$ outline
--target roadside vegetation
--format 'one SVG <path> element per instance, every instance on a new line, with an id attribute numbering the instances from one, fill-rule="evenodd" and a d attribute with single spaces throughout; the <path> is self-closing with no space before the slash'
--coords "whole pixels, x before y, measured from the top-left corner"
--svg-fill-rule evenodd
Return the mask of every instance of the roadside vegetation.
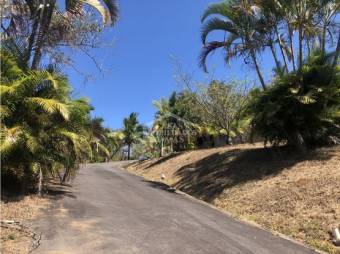
<path id="1" fill-rule="evenodd" d="M 110 26 L 115 23 L 118 13 L 115 1 L 69 1 L 61 2 L 53 0 L 43 1 L 27 0 L 22 1 L 2 1 L 1 6 L 1 47 L 0 51 L 1 63 L 1 86 L 1 126 L 0 141 L 1 165 L 1 253 L 28 253 L 39 240 L 39 235 L 27 226 L 28 221 L 37 217 L 41 208 L 46 208 L 51 202 L 45 197 L 29 196 L 30 193 L 44 194 L 48 192 L 50 183 L 62 185 L 74 177 L 81 163 L 104 161 L 109 160 L 114 155 L 118 145 L 110 129 L 103 127 L 103 119 L 91 117 L 90 113 L 93 109 L 87 98 L 73 98 L 72 93 L 72 86 L 62 70 L 66 66 L 73 66 L 73 61 L 64 49 L 71 48 L 83 52 L 95 61 L 88 51 L 92 48 L 100 46 L 99 36 L 105 25 Z M 97 21 L 96 17 L 103 17 L 102 21 Z"/>
<path id="2" fill-rule="evenodd" d="M 226 63 L 232 64 L 234 59 L 243 59 L 244 63 L 255 69 L 261 89 L 244 81 L 229 80 L 225 81 L 212 80 L 207 84 L 203 84 L 184 73 L 179 72 L 176 79 L 184 85 L 183 91 L 173 93 L 169 99 L 162 98 L 154 103 L 158 110 L 149 136 L 144 142 L 150 157 L 164 154 L 164 150 L 168 152 L 181 151 L 189 149 L 256 140 L 262 140 L 266 143 L 274 145 L 287 145 L 303 153 L 316 146 L 340 144 L 340 115 L 339 70 L 340 35 L 338 22 L 339 4 L 335 1 L 260 1 L 256 3 L 232 0 L 209 5 L 203 13 L 201 35 L 203 45 L 198 63 L 204 71 L 208 71 L 207 59 L 210 54 L 218 49 L 222 50 Z M 260 56 L 268 53 L 267 61 L 272 57 L 273 67 L 273 76 L 270 80 L 262 75 Z M 216 39 L 221 34 L 221 41 L 209 41 L 210 35 L 214 33 Z"/>
<path id="3" fill-rule="evenodd" d="M 217 80 L 213 78 L 208 82 L 197 81 L 179 68 L 176 79 L 184 88 L 153 102 L 157 110 L 152 125 L 147 127 L 140 123 L 136 111 L 124 118 L 121 130 L 113 130 L 104 126 L 104 119 L 91 116 L 92 106 L 87 98 L 75 98 L 68 78 L 62 70 L 64 66 L 75 67 L 68 49 L 77 50 L 84 53 L 100 68 L 89 50 L 101 46 L 100 35 L 115 24 L 119 12 L 115 0 L 55 1 L 18 0 L 1 3 L 3 13 L 1 21 L 1 130 L 0 137 L 2 198 L 6 219 L 15 220 L 10 211 L 15 212 L 16 206 L 11 204 L 13 194 L 46 193 L 50 183 L 64 185 L 76 175 L 81 163 L 128 159 L 140 159 L 128 169 L 156 181 L 164 174 L 163 181 L 229 212 L 236 217 L 254 221 L 267 228 L 289 235 L 314 247 L 333 253 L 339 253 L 339 249 L 332 245 L 328 233 L 331 227 L 339 227 L 339 194 L 340 96 L 340 72 L 339 59 L 340 47 L 339 2 L 334 0 L 269 0 L 251 1 L 229 0 L 211 4 L 202 12 L 201 38 L 202 44 L 198 65 L 208 73 L 211 53 L 221 51 L 227 65 L 240 61 L 254 70 L 257 80 Z M 265 75 L 262 66 L 263 57 L 272 64 L 272 76 Z M 13 240 L 13 231 L 9 230 L 1 241 Z M 257 142 L 256 147 L 239 144 Z"/>
<path id="4" fill-rule="evenodd" d="M 245 64 L 254 69 L 258 79 L 255 85 L 246 80 L 212 80 L 207 83 L 196 81 L 179 67 L 176 77 L 184 89 L 172 93 L 169 98 L 162 98 L 154 103 L 157 110 L 152 127 L 142 140 L 133 147 L 133 158 L 141 158 L 126 169 L 153 181 L 161 181 L 218 207 L 238 218 L 254 222 L 270 230 L 288 235 L 313 247 L 331 253 L 340 253 L 340 249 L 332 244 L 331 230 L 338 227 L 340 218 L 338 202 L 340 195 L 338 186 L 340 163 L 339 159 L 340 131 L 340 81 L 339 54 L 340 50 L 339 3 L 335 1 L 259 1 L 255 2 L 230 0 L 209 5 L 203 13 L 201 35 L 203 45 L 199 58 L 199 64 L 207 73 L 210 54 L 220 49 L 227 64 L 232 64 L 236 60 L 243 60 Z M 264 76 L 261 66 L 261 56 L 273 63 L 271 77 Z M 252 142 L 257 145 L 243 144 Z"/>

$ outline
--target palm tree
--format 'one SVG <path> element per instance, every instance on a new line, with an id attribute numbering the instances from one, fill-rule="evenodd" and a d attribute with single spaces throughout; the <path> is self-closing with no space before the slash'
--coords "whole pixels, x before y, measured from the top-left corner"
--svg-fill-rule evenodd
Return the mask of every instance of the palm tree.
<path id="1" fill-rule="evenodd" d="M 123 123 L 123 127 L 122 131 L 121 131 L 124 136 L 124 144 L 127 145 L 128 149 L 128 160 L 130 160 L 131 154 L 131 146 L 136 143 L 140 141 L 144 134 L 144 132 L 146 128 L 138 122 L 138 114 L 134 112 L 133 112 L 126 118 L 124 118 Z"/>
<path id="2" fill-rule="evenodd" d="M 21 175 L 24 181 L 34 178 L 38 172 L 39 184 L 39 194 L 41 190 L 43 178 L 50 171 L 57 168 L 55 164 L 62 165 L 66 173 L 76 169 L 79 162 L 90 154 L 89 144 L 86 139 L 86 133 L 83 123 L 89 116 L 90 106 L 80 100 L 72 101 L 70 94 L 70 86 L 66 78 L 61 74 L 46 70 L 26 72 L 19 68 L 16 59 L 6 52 L 1 51 L 1 97 L 2 123 L 0 145 L 2 171 L 19 179 Z"/>
<path id="3" fill-rule="evenodd" d="M 231 59 L 240 56 L 246 59 L 250 57 L 253 64 L 254 64 L 258 77 L 263 88 L 265 91 L 266 87 L 263 76 L 258 63 L 257 57 L 260 47 L 259 43 L 257 39 L 258 35 L 256 30 L 257 18 L 257 10 L 250 5 L 247 5 L 246 1 L 223 1 L 223 2 L 210 5 L 205 11 L 201 19 L 203 24 L 201 34 L 203 46 L 200 56 L 200 66 L 207 72 L 206 59 L 208 55 L 217 49 L 222 48 L 226 52 L 225 60 L 227 63 Z M 218 30 L 223 31 L 225 35 L 222 41 L 216 41 L 206 42 L 208 34 Z"/>
<path id="4" fill-rule="evenodd" d="M 55 26 L 58 22 L 59 28 L 59 32 L 66 34 L 65 29 L 71 29 L 75 18 L 81 19 L 84 14 L 83 7 L 87 5 L 98 11 L 102 18 L 104 24 L 113 25 L 117 19 L 118 13 L 117 4 L 115 0 L 84 0 L 67 0 L 63 3 L 59 3 L 59 6 L 65 6 L 65 13 L 59 8 L 56 0 L 27 0 L 23 1 L 14 1 L 8 4 L 13 7 L 8 9 L 16 11 L 9 11 L 9 24 L 7 28 L 5 26 L 6 22 L 1 24 L 1 27 L 4 31 L 10 47 L 14 48 L 18 54 L 22 56 L 23 63 L 28 66 L 32 57 L 31 68 L 33 70 L 37 69 L 41 61 L 43 48 L 47 46 L 50 34 L 50 29 L 53 22 Z M 28 35 L 23 36 L 26 38 L 21 38 L 17 31 L 19 27 L 19 30 L 27 31 Z"/>
<path id="5" fill-rule="evenodd" d="M 108 144 L 109 140 L 108 133 L 110 132 L 103 125 L 104 120 L 101 118 L 97 117 L 90 119 L 88 133 L 89 131 L 89 141 L 91 145 L 92 149 L 93 155 L 92 161 L 99 161 L 108 160 L 111 156 L 111 154 L 110 149 Z"/>

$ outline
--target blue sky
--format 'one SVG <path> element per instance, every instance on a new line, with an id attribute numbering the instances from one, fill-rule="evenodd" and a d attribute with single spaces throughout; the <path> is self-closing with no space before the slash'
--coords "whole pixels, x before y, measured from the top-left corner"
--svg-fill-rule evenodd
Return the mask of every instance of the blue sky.
<path id="1" fill-rule="evenodd" d="M 132 112 L 138 112 L 140 121 L 145 124 L 150 123 L 153 119 L 155 111 L 152 101 L 164 97 L 168 97 L 173 90 L 178 90 L 179 88 L 174 79 L 175 69 L 172 57 L 176 58 L 187 72 L 194 73 L 195 80 L 204 80 L 208 78 L 198 66 L 197 60 L 201 46 L 200 37 L 200 17 L 203 11 L 211 1 L 205 0 L 148 0 L 142 1 L 120 0 L 120 17 L 116 27 L 105 30 L 103 39 L 107 45 L 92 52 L 103 66 L 104 73 L 100 73 L 88 57 L 80 53 L 73 56 L 78 69 L 85 73 L 94 75 L 92 79 L 84 84 L 84 76 L 68 68 L 67 73 L 74 88 L 74 97 L 84 96 L 88 97 L 95 108 L 93 115 L 103 117 L 107 127 L 116 128 L 121 127 L 122 119 Z M 213 70 L 215 78 L 226 80 L 235 77 L 241 79 L 255 79 L 255 72 L 240 60 L 232 63 L 232 67 L 225 66 L 221 52 L 216 52 L 208 61 L 209 70 Z M 262 56 L 261 64 L 266 76 L 270 75 L 271 63 L 266 56 Z"/>

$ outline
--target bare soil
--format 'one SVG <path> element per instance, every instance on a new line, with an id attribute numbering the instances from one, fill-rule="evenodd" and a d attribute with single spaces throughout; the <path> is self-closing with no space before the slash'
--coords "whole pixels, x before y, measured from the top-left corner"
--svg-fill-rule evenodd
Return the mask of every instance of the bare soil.
<path id="1" fill-rule="evenodd" d="M 43 208 L 45 208 L 49 206 L 51 202 L 49 198 L 39 197 L 36 195 L 30 195 L 28 196 L 23 196 L 11 198 L 6 197 L 2 196 L 1 201 L 1 221 L 13 221 L 18 222 L 22 225 L 29 228 L 29 229 L 33 228 L 32 220 L 38 218 L 41 213 Z M 14 228 L 7 228 L 1 227 L 1 244 L 0 253 L 13 254 L 29 253 L 29 251 L 35 246 L 32 246 L 33 240 L 31 235 L 24 231 L 19 230 Z"/>
<path id="2" fill-rule="evenodd" d="M 239 219 L 250 221 L 262 226 L 274 232 L 278 232 L 289 236 L 312 247 L 334 254 L 340 254 L 340 248 L 333 245 L 331 241 L 330 230 L 334 227 L 340 226 L 340 146 L 336 147 L 317 149 L 305 155 L 300 155 L 286 148 L 264 148 L 262 144 L 245 144 L 239 145 L 177 153 L 158 159 L 152 159 L 142 162 L 135 162 L 126 167 L 128 171 L 142 176 L 149 180 L 163 182 L 202 200 L 210 203 Z"/>

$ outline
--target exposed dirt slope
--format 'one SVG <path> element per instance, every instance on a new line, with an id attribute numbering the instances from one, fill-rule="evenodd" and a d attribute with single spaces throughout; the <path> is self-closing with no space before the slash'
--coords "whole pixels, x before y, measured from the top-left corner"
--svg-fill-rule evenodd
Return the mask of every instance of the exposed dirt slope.
<path id="1" fill-rule="evenodd" d="M 256 222 L 268 229 L 288 235 L 313 247 L 332 253 L 340 253 L 340 249 L 333 246 L 330 240 L 329 230 L 333 227 L 340 226 L 340 147 L 336 147 L 316 150 L 305 156 L 300 156 L 284 148 L 278 149 L 267 149 L 259 144 L 254 145 L 239 145 L 213 149 L 198 150 L 175 154 L 159 159 L 153 159 L 142 162 L 136 162 L 126 168 L 130 171 L 151 180 L 164 182 L 198 198 L 213 204 L 238 218 Z M 161 179 L 162 174 L 166 175 L 165 179 Z"/>
<path id="2" fill-rule="evenodd" d="M 2 196 L 1 204 L 1 220 L 6 221 L 6 220 L 13 221 L 17 222 L 26 227 L 29 227 L 30 231 L 33 232 L 34 225 L 31 225 L 32 220 L 36 218 L 41 214 L 41 210 L 49 206 L 50 204 L 50 200 L 46 198 L 41 198 L 36 195 L 31 195 L 29 196 L 23 196 L 12 198 L 6 198 Z M 1 227 L 1 244 L 0 253 L 15 254 L 21 254 L 28 253 L 36 246 L 32 246 L 33 242 L 32 235 L 26 231 L 22 231 L 21 229 L 9 228 Z"/>

